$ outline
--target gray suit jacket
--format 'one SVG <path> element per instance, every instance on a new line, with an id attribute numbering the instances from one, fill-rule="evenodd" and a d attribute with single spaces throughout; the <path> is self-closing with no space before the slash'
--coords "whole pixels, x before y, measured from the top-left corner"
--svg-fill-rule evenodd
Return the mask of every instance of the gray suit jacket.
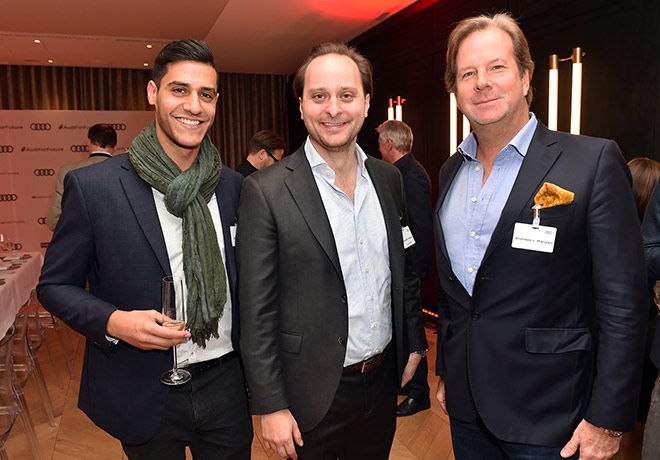
<path id="1" fill-rule="evenodd" d="M 241 192 L 237 241 L 242 356 L 249 388 L 251 412 L 264 415 L 288 407 L 304 433 L 317 425 L 326 413 L 335 395 L 342 372 L 348 333 L 348 306 L 341 268 L 331 228 L 308 161 L 302 147 L 292 155 L 246 178 Z M 404 250 L 401 229 L 407 222 L 402 179 L 396 167 L 370 157 L 365 163 L 376 189 L 384 215 L 387 230 L 392 281 L 393 351 L 396 351 L 399 377 L 411 351 L 427 348 L 419 299 L 418 277 L 414 272 L 411 250 Z"/>

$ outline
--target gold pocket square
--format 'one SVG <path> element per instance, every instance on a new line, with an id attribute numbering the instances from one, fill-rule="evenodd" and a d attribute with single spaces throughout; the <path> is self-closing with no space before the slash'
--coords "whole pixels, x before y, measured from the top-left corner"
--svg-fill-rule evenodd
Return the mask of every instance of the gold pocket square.
<path id="1" fill-rule="evenodd" d="M 564 189 L 552 183 L 544 182 L 534 199 L 534 203 L 544 208 L 552 207 L 562 205 L 567 205 L 573 202 L 575 193 Z"/>

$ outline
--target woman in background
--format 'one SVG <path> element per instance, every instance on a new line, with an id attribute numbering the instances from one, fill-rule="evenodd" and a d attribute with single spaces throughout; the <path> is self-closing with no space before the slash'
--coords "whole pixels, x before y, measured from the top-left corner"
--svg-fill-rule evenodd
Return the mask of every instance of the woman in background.
<path id="1" fill-rule="evenodd" d="M 654 286 L 652 282 L 649 287 L 650 294 L 649 317 L 649 323 L 644 358 L 644 364 L 637 416 L 638 421 L 645 423 L 647 417 L 651 395 L 658 372 L 650 359 L 650 350 L 658 319 L 658 308 L 655 299 L 660 297 L 660 286 Z M 632 177 L 632 189 L 641 225 L 651 196 L 660 176 L 660 162 L 644 157 L 639 157 L 631 160 L 628 164 Z"/>

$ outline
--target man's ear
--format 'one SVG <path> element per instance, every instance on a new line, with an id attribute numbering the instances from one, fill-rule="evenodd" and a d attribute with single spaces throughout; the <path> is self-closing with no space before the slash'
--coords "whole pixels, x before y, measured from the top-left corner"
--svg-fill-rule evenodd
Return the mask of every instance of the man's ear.
<path id="1" fill-rule="evenodd" d="M 302 105 L 302 98 L 300 97 L 298 98 L 299 104 L 299 109 L 301 116 L 301 120 L 304 120 Z"/>
<path id="2" fill-rule="evenodd" d="M 156 103 L 156 98 L 158 90 L 158 88 L 156 84 L 153 80 L 148 81 L 147 89 L 147 93 L 148 101 L 150 105 L 155 105 Z"/>
<path id="3" fill-rule="evenodd" d="M 370 94 L 367 94 L 365 97 L 365 118 L 368 117 L 368 111 L 370 107 Z"/>

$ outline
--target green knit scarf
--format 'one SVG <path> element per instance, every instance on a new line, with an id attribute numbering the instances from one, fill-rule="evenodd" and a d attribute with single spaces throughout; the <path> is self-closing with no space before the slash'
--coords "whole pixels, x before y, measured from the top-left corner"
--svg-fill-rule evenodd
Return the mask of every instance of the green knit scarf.
<path id="1" fill-rule="evenodd" d="M 215 228 L 207 205 L 213 194 L 220 178 L 222 165 L 218 151 L 211 142 L 208 135 L 202 141 L 199 153 L 191 167 L 183 172 L 164 151 L 156 136 L 154 121 L 134 139 L 128 152 L 130 160 L 138 175 L 146 182 L 164 195 L 164 202 L 168 211 L 175 216 L 182 218 L 183 236 L 182 241 L 184 273 L 188 292 L 187 318 L 186 327 L 190 331 L 193 342 L 204 348 L 209 337 L 218 337 L 218 325 L 227 298 L 225 269 L 217 239 Z"/>

